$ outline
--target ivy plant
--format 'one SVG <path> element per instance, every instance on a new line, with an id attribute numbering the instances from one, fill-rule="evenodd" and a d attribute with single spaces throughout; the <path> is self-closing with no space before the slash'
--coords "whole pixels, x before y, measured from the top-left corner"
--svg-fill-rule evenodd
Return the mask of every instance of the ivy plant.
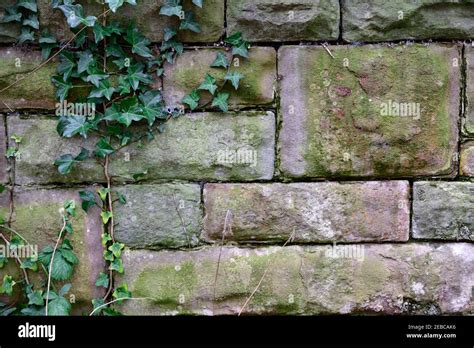
<path id="1" fill-rule="evenodd" d="M 57 132 L 63 138 L 80 137 L 93 140 L 93 151 L 82 148 L 79 153 L 65 153 L 55 160 L 55 164 L 61 174 L 68 175 L 84 162 L 92 160 L 98 162 L 103 169 L 105 185 L 96 191 L 84 190 L 79 193 L 82 209 L 87 213 L 92 206 L 99 206 L 104 227 L 102 236 L 103 256 L 108 268 L 106 272 L 100 272 L 95 285 L 104 288 L 105 296 L 93 300 L 94 314 L 115 315 L 121 314 L 108 304 L 119 303 L 133 297 L 126 284 L 114 284 L 114 275 L 124 273 L 121 256 L 126 246 L 115 240 L 114 204 L 126 204 L 126 198 L 114 189 L 114 178 L 110 172 L 110 164 L 120 151 L 133 144 L 151 140 L 166 130 L 166 123 L 183 115 L 188 111 L 212 109 L 228 112 L 230 92 L 225 87 L 229 84 L 235 91 L 244 77 L 239 71 L 233 69 L 234 58 L 248 58 L 249 43 L 245 41 L 239 32 L 222 41 L 223 50 L 218 50 L 211 68 L 225 71 L 224 81 L 219 84 L 212 72 L 205 75 L 199 85 L 185 96 L 180 105 L 166 105 L 161 89 L 155 87 L 164 73 L 165 64 L 173 64 L 184 51 L 184 44 L 178 40 L 180 31 L 201 32 L 200 26 L 196 21 L 193 9 L 203 7 L 203 0 L 165 0 L 158 13 L 165 17 L 173 17 L 178 24 L 164 28 L 163 41 L 158 44 L 152 43 L 132 21 L 126 25 L 114 20 L 114 13 L 121 11 L 123 6 L 137 6 L 138 0 L 96 0 L 104 5 L 102 13 L 86 14 L 83 6 L 72 0 L 53 0 L 51 6 L 62 13 L 72 33 L 72 38 L 65 43 L 60 43 L 49 31 L 43 30 L 38 41 L 42 51 L 43 58 L 47 61 L 58 57 L 57 75 L 52 78 L 58 101 L 63 102 L 69 101 L 94 106 L 91 114 L 73 113 L 62 114 L 58 119 Z M 68 254 L 67 244 L 57 250 L 59 269 L 53 272 L 57 278 L 69 276 L 69 268 L 60 261 L 72 261 L 64 257 L 63 251 Z M 135 180 L 141 180 L 146 173 L 130 173 Z M 40 259 L 48 264 L 48 249 Z M 60 296 L 61 291 L 53 293 Z"/>

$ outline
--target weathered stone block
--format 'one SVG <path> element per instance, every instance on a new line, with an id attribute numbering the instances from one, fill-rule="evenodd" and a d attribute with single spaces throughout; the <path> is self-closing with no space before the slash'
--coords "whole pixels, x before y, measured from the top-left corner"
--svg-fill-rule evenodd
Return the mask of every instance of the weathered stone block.
<path id="1" fill-rule="evenodd" d="M 275 118 L 273 112 L 242 112 L 238 113 L 201 113 L 189 114 L 170 122 L 164 133 L 157 135 L 153 141 L 145 143 L 141 146 L 132 145 L 111 162 L 110 172 L 118 178 L 128 177 L 131 181 L 131 174 L 146 172 L 145 180 L 173 179 L 198 180 L 239 180 L 243 181 L 258 180 L 268 180 L 273 177 L 275 154 L 274 147 L 275 139 Z"/>
<path id="2" fill-rule="evenodd" d="M 342 0 L 342 26 L 343 38 L 348 41 L 357 41 L 366 42 L 411 39 L 464 39 L 474 37 L 474 8 L 470 1 L 454 1 L 432 0 L 411 1 L 409 0 L 393 1 L 375 0 L 371 1 L 357 0 Z"/>
<path id="3" fill-rule="evenodd" d="M 463 131 L 468 136 L 474 136 L 474 46 L 465 46 L 466 68 L 466 98 L 465 115 Z"/>
<path id="4" fill-rule="evenodd" d="M 110 12 L 106 17 L 110 20 L 117 20 L 126 26 L 131 22 L 135 22 L 144 35 L 154 42 L 163 41 L 164 28 L 168 26 L 176 26 L 179 22 L 177 19 L 159 15 L 160 7 L 166 2 L 163 0 L 158 1 L 144 1 L 138 2 L 137 6 L 133 6 L 126 4 L 115 13 Z M 184 10 L 193 10 L 196 16 L 196 21 L 201 27 L 201 33 L 194 33 L 190 31 L 181 31 L 178 37 L 181 40 L 189 42 L 211 42 L 218 41 L 222 35 L 224 30 L 224 2 L 221 0 L 206 0 L 202 9 L 189 2 L 185 2 L 184 6 Z M 39 16 L 42 28 L 47 28 L 58 37 L 62 41 L 69 39 L 72 35 L 61 11 L 52 8 L 49 0 L 38 0 Z M 80 0 L 75 2 L 83 5 L 85 14 L 97 16 L 104 12 L 104 7 L 97 3 L 86 0 Z"/>
<path id="5" fill-rule="evenodd" d="M 344 184 L 328 182 L 321 183 L 267 184 L 206 184 L 204 190 L 205 212 L 204 238 L 208 241 L 221 241 L 225 226 L 225 240 L 246 243 L 284 242 L 292 236 L 295 243 L 382 241 L 407 241 L 409 233 L 409 186 L 407 181 L 386 181 L 384 182 L 348 183 Z"/>
<path id="6" fill-rule="evenodd" d="M 7 159 L 5 155 L 6 155 L 7 148 L 6 147 L 7 143 L 6 136 L 6 132 L 4 122 L 4 116 L 0 114 L 0 183 L 6 183 L 8 180 L 8 163 Z"/>
<path id="7" fill-rule="evenodd" d="M 240 31 L 247 40 L 254 41 L 286 41 L 309 40 L 336 40 L 339 36 L 340 8 L 338 0 L 286 0 L 282 1 L 270 0 L 229 0 L 227 4 L 227 13 L 228 35 Z"/>
<path id="8" fill-rule="evenodd" d="M 68 139 L 61 138 L 56 131 L 57 120 L 52 118 L 42 118 L 37 116 L 26 119 L 15 116 L 7 116 L 8 129 L 10 134 L 16 134 L 23 137 L 20 147 L 20 158 L 16 160 L 15 173 L 15 180 L 18 185 L 33 184 L 60 183 L 105 182 L 102 167 L 94 161 L 80 162 L 71 173 L 67 175 L 61 175 L 53 162 L 62 155 L 69 154 L 78 155 L 82 147 L 92 151 L 96 142 L 93 137 L 86 139 L 79 137 Z"/>
<path id="9" fill-rule="evenodd" d="M 191 247 L 199 244 L 199 235 L 201 231 L 202 213 L 200 206 L 200 186 L 196 184 L 163 184 L 161 185 L 132 185 L 116 188 L 126 197 L 127 203 L 123 205 L 118 203 L 115 207 L 115 221 L 118 225 L 115 229 L 115 235 L 117 240 L 132 248 L 145 248 L 149 249 L 170 248 Z"/>
<path id="10" fill-rule="evenodd" d="M 79 190 L 65 189 L 16 189 L 14 198 L 15 206 L 14 220 L 12 227 L 24 236 L 30 245 L 37 246 L 39 252 L 47 245 L 54 245 L 63 224 L 61 210 L 66 200 L 75 200 L 77 208 L 77 215 L 73 220 L 73 233 L 70 237 L 74 251 L 79 260 L 71 282 L 72 286 L 70 293 L 76 297 L 76 306 L 82 308 L 86 314 L 90 312 L 91 300 L 104 295 L 104 289 L 94 286 L 99 272 L 106 270 L 102 255 L 101 234 L 103 230 L 103 225 L 100 216 L 100 211 L 99 207 L 92 207 L 86 215 L 80 207 Z"/>
<path id="11" fill-rule="evenodd" d="M 474 176 L 474 141 L 471 141 L 466 143 L 461 146 L 460 163 L 460 174 L 463 176 Z"/>
<path id="12" fill-rule="evenodd" d="M 187 115 L 169 122 L 165 133 L 157 135 L 153 141 L 132 145 L 115 155 L 110 167 L 110 172 L 118 180 L 133 181 L 132 174 L 145 173 L 144 180 L 178 179 L 202 180 L 206 179 L 227 180 L 242 180 L 271 179 L 273 175 L 275 156 L 274 152 L 275 120 L 272 112 L 243 112 L 238 114 L 206 113 Z M 24 119 L 14 116 L 7 119 L 10 132 L 24 137 L 21 146 L 21 156 L 16 165 L 16 182 L 22 185 L 27 184 L 105 182 L 102 167 L 93 160 L 79 163 L 69 175 L 60 175 L 53 163 L 60 156 L 66 154 L 79 154 L 81 146 L 92 151 L 97 140 L 92 137 L 85 139 L 78 137 L 68 139 L 60 138 L 56 131 L 56 119 L 37 117 Z"/>
<path id="13" fill-rule="evenodd" d="M 399 177 L 422 176 L 452 176 L 456 174 L 454 156 L 457 147 L 458 133 L 460 79 L 460 59 L 458 47 L 434 45 L 428 47 L 420 45 L 390 47 L 369 45 L 361 47 L 335 46 L 329 47 L 331 54 L 321 47 L 284 47 L 279 50 L 279 72 L 282 76 L 281 91 L 282 128 L 279 140 L 281 167 L 284 175 L 292 177 Z"/>
<path id="14" fill-rule="evenodd" d="M 474 284 L 474 245 L 469 243 L 444 244 L 382 244 L 303 247 L 299 246 L 250 249 L 226 247 L 205 248 L 197 251 L 175 252 L 127 251 L 124 256 L 125 276 L 117 282 L 128 282 L 135 297 L 149 297 L 154 300 L 126 301 L 122 309 L 126 314 L 141 315 L 160 315 L 191 314 L 208 315 L 237 314 L 265 274 L 260 286 L 242 313 L 247 314 L 302 314 L 306 315 L 323 314 L 450 314 L 471 313 L 473 308 L 472 288 Z M 219 258 L 220 264 L 216 283 L 215 276 Z"/>
<path id="15" fill-rule="evenodd" d="M 229 103 L 231 107 L 240 107 L 272 104 L 274 99 L 276 84 L 276 50 L 271 47 L 256 47 L 249 50 L 249 59 L 239 58 L 238 65 L 231 70 L 239 72 L 244 75 L 237 92 L 228 81 L 223 91 L 230 93 Z M 226 69 L 210 67 L 216 57 L 216 53 L 223 50 L 211 49 L 200 49 L 186 52 L 178 58 L 174 64 L 166 66 L 164 81 L 164 96 L 168 104 L 173 105 L 181 104 L 182 99 L 194 89 L 199 87 L 207 73 L 211 74 L 216 79 L 219 86 L 223 84 L 226 73 Z M 206 91 L 200 91 L 202 98 L 201 103 L 205 103 L 211 99 L 210 93 Z M 232 54 L 227 53 L 230 60 Z"/>
<path id="16" fill-rule="evenodd" d="M 56 103 L 55 90 L 50 78 L 56 74 L 56 63 L 52 62 L 33 73 L 30 72 L 42 63 L 41 53 L 38 51 L 25 51 L 15 48 L 0 48 L 0 89 L 7 87 L 19 79 L 23 79 L 28 73 L 28 77 L 0 94 L 0 111 L 11 111 L 17 109 L 54 109 Z"/>
<path id="17" fill-rule="evenodd" d="M 455 240 L 467 240 L 474 241 L 474 183 L 466 182 L 415 182 L 414 186 L 413 217 L 413 238 L 424 239 Z"/>

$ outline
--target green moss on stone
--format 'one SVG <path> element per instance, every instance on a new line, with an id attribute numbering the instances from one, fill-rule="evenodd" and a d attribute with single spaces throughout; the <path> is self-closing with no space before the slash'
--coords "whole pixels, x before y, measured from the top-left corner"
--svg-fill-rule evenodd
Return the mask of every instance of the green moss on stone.
<path id="1" fill-rule="evenodd" d="M 332 52 L 334 59 L 323 50 L 311 51 L 311 55 L 299 63 L 308 65 L 303 84 L 310 114 L 307 118 L 308 140 L 304 153 L 307 164 L 307 172 L 320 176 L 351 176 L 366 172 L 379 176 L 409 176 L 425 170 L 448 174 L 451 167 L 450 144 L 452 132 L 452 124 L 447 106 L 449 86 L 449 61 L 445 55 L 420 45 L 409 47 L 368 47 L 334 48 Z M 421 118 L 412 117 L 386 116 L 381 114 L 381 105 L 390 101 L 402 103 L 419 103 Z M 343 156 L 349 155 L 350 161 Z"/>

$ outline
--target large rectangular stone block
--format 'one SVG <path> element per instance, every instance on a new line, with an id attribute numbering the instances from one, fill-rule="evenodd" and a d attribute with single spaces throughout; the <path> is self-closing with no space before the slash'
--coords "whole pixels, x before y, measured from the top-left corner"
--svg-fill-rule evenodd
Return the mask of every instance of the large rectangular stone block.
<path id="1" fill-rule="evenodd" d="M 227 4 L 227 13 L 228 35 L 240 31 L 248 41 L 264 41 L 335 40 L 339 38 L 339 29 L 340 15 L 339 2 L 335 0 L 229 0 Z"/>
<path id="2" fill-rule="evenodd" d="M 415 182 L 414 187 L 412 227 L 413 229 L 413 237 L 417 239 L 460 240 L 474 241 L 474 183 L 468 182 Z"/>
<path id="3" fill-rule="evenodd" d="M 12 84 L 19 79 L 24 79 L 0 94 L 0 111 L 10 111 L 22 109 L 54 109 L 56 104 L 55 89 L 51 81 L 52 76 L 56 74 L 56 63 L 52 62 L 33 73 L 30 72 L 42 63 L 41 53 L 37 51 L 22 50 L 14 48 L 0 48 L 0 90 Z M 28 74 L 27 78 L 24 77 Z"/>
<path id="4" fill-rule="evenodd" d="M 295 243 L 398 241 L 407 241 L 409 233 L 409 186 L 407 181 L 386 181 L 384 182 L 321 183 L 263 184 L 206 184 L 204 190 L 205 211 L 204 238 L 208 241 L 221 241 L 225 229 L 225 240 L 246 243 L 284 242 L 292 236 Z"/>
<path id="5" fill-rule="evenodd" d="M 431 0 L 398 0 L 394 1 L 374 0 L 369 1 L 359 0 L 342 0 L 342 25 L 343 39 L 350 41 L 366 42 L 411 39 L 465 39 L 474 37 L 474 8 L 471 1 Z"/>
<path id="6" fill-rule="evenodd" d="M 303 247 L 299 246 L 262 248 L 253 249 L 226 247 L 205 248 L 197 251 L 175 252 L 127 251 L 124 256 L 125 276 L 117 281 L 128 283 L 135 297 L 148 297 L 152 300 L 125 301 L 122 309 L 126 315 L 165 315 L 188 314 L 208 315 L 237 314 L 260 282 L 258 289 L 243 310 L 244 314 L 312 315 L 323 314 L 468 314 L 473 312 L 472 288 L 474 284 L 474 245 L 469 243 L 437 244 L 385 244 L 322 246 Z M 215 282 L 218 259 L 220 263 Z"/>
<path id="7" fill-rule="evenodd" d="M 118 10 L 115 14 L 110 12 L 107 16 L 108 20 L 117 20 L 126 26 L 131 22 L 135 22 L 137 26 L 145 36 L 154 42 L 162 41 L 164 30 L 167 26 L 176 26 L 179 22 L 177 17 L 173 18 L 159 15 L 161 6 L 165 4 L 165 0 L 161 0 L 155 1 L 148 0 L 144 1 L 137 1 L 137 5 L 133 6 L 126 4 Z M 189 31 L 181 31 L 178 38 L 188 42 L 213 42 L 218 41 L 223 34 L 224 30 L 224 2 L 221 0 L 205 0 L 202 9 L 194 5 L 189 1 L 184 1 L 183 7 L 185 11 L 192 9 L 196 17 L 196 22 L 201 26 L 201 33 L 196 33 Z M 63 41 L 73 36 L 61 11 L 53 9 L 49 0 L 38 0 L 39 17 L 42 28 L 48 28 L 50 32 L 55 34 L 59 39 Z M 80 0 L 75 2 L 83 5 L 85 14 L 90 15 L 98 16 L 104 12 L 104 7 L 97 2 L 86 0 Z"/>
<path id="8" fill-rule="evenodd" d="M 72 200 L 76 201 L 77 215 L 73 220 L 72 224 L 74 232 L 69 237 L 75 253 L 80 262 L 75 266 L 75 272 L 71 281 L 72 286 L 69 295 L 74 295 L 76 303 L 72 308 L 76 308 L 75 313 L 90 313 L 91 307 L 91 300 L 104 295 L 104 288 L 97 288 L 95 284 L 98 274 L 106 269 L 102 254 L 101 235 L 103 231 L 103 226 L 100 216 L 100 208 L 92 207 L 86 215 L 80 207 L 79 189 L 38 189 L 34 188 L 24 189 L 16 188 L 14 197 L 15 207 L 12 227 L 26 238 L 29 244 L 37 247 L 39 253 L 47 245 L 54 245 L 57 239 L 63 223 L 61 211 L 65 201 Z"/>
<path id="9" fill-rule="evenodd" d="M 202 223 L 201 198 L 201 190 L 198 184 L 162 184 L 160 185 L 129 185 L 116 188 L 116 190 L 124 195 L 127 201 L 124 205 L 117 203 L 114 210 L 116 223 L 115 234 L 117 240 L 124 243 L 129 247 L 136 248 L 156 249 L 165 248 L 193 247 L 199 244 L 199 238 Z"/>
<path id="10" fill-rule="evenodd" d="M 373 177 L 454 176 L 456 172 L 455 154 L 457 147 L 461 76 L 460 52 L 458 46 L 424 45 L 415 44 L 408 46 L 330 46 L 328 51 L 321 47 L 286 46 L 279 49 L 279 72 L 282 76 L 281 97 L 282 126 L 279 141 L 281 163 L 280 168 L 285 176 L 321 178 L 336 177 Z"/>
<path id="11" fill-rule="evenodd" d="M 463 121 L 464 125 L 463 130 L 465 135 L 469 136 L 474 137 L 474 46 L 465 46 L 466 68 L 466 95 L 465 118 Z"/>
<path id="12" fill-rule="evenodd" d="M 21 118 L 18 116 L 7 116 L 7 121 L 9 132 L 23 137 L 20 147 L 20 158 L 16 160 L 15 173 L 15 182 L 20 185 L 35 184 L 60 183 L 75 183 L 90 182 L 99 183 L 105 181 L 102 168 L 99 164 L 92 160 L 80 163 L 69 175 L 61 175 L 53 162 L 62 155 L 69 154 L 78 155 L 82 147 L 86 148 L 92 152 L 97 140 L 92 137 L 86 139 L 79 137 L 68 139 L 61 138 L 56 131 L 57 119 L 34 116 L 30 118 Z"/>
<path id="13" fill-rule="evenodd" d="M 275 154 L 275 118 L 272 112 L 243 112 L 239 113 L 203 113 L 189 114 L 169 122 L 164 134 L 157 134 L 154 140 L 131 145 L 112 157 L 110 172 L 119 181 L 134 181 L 133 175 L 146 173 L 142 179 L 150 181 L 164 179 L 209 180 L 268 180 L 273 177 Z M 92 159 L 79 163 L 69 175 L 60 175 L 53 163 L 63 154 L 78 155 L 82 146 L 92 152 L 97 141 L 93 136 L 86 139 L 79 137 L 68 139 L 60 138 L 56 131 L 57 119 L 36 117 L 25 119 L 15 116 L 9 116 L 7 121 L 10 132 L 24 137 L 20 149 L 22 155 L 16 166 L 16 182 L 21 185 L 30 184 L 104 182 L 103 168 Z"/>
<path id="14" fill-rule="evenodd" d="M 223 91 L 230 93 L 229 103 L 231 108 L 265 105 L 271 105 L 274 100 L 276 85 L 276 50 L 271 47 L 256 47 L 250 49 L 248 59 L 238 57 L 238 61 L 234 61 L 231 70 L 241 73 L 244 77 L 240 82 L 239 89 L 236 91 L 229 81 Z M 218 87 L 223 84 L 226 73 L 226 69 L 210 67 L 216 58 L 216 53 L 225 51 L 214 49 L 201 49 L 197 50 L 187 51 L 179 57 L 174 64 L 166 66 L 163 83 L 165 100 L 168 104 L 173 105 L 181 104 L 182 99 L 193 90 L 198 88 L 203 81 L 207 73 L 216 78 Z M 206 91 L 200 91 L 202 98 L 201 105 L 212 99 L 210 93 Z M 226 55 L 231 58 L 230 52 Z"/>
<path id="15" fill-rule="evenodd" d="M 201 113 L 189 114 L 171 122 L 163 134 L 157 135 L 155 139 L 141 147 L 133 145 L 125 150 L 111 162 L 111 173 L 119 178 L 126 177 L 130 178 L 131 174 L 146 172 L 145 180 L 174 179 L 197 180 L 237 180 L 241 181 L 260 180 L 268 180 L 273 177 L 275 154 L 274 146 L 275 142 L 275 115 L 271 112 L 254 111 L 256 112 L 222 113 Z"/>

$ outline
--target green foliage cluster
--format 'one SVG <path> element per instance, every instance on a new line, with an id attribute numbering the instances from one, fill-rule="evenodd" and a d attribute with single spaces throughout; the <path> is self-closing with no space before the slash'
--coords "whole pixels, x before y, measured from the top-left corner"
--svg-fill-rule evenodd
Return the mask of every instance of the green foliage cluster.
<path id="1" fill-rule="evenodd" d="M 0 21 L 0 23 L 21 23 L 21 33 L 19 39 L 18 38 L 20 44 L 27 42 L 31 42 L 35 41 L 35 30 L 39 30 L 39 23 L 37 14 L 38 10 L 36 0 L 18 0 L 13 6 L 5 7 L 5 14 Z"/>
<path id="2" fill-rule="evenodd" d="M 70 302 L 65 296 L 71 288 L 71 284 L 63 282 L 70 280 L 79 261 L 74 252 L 69 235 L 73 234 L 72 220 L 76 215 L 75 201 L 69 200 L 63 205 L 63 226 L 58 234 L 58 238 L 55 245 L 47 245 L 40 253 L 36 253 L 34 248 L 20 233 L 8 227 L 8 220 L 0 216 L 0 235 L 5 245 L 5 254 L 0 255 L 0 269 L 5 267 L 10 259 L 6 256 L 16 255 L 16 261 L 23 272 L 23 279 L 18 279 L 10 274 L 5 274 L 0 289 L 0 293 L 9 296 L 14 296 L 14 287 L 20 287 L 23 293 L 18 295 L 22 301 L 8 305 L 0 301 L 0 315 L 46 315 L 70 315 L 72 307 Z M 29 279 L 28 272 L 38 273 L 34 282 Z M 19 255 L 30 255 L 26 258 L 20 259 Z M 5 187 L 0 185 L 0 191 L 4 191 Z M 55 281 L 62 287 L 57 288 Z"/>

